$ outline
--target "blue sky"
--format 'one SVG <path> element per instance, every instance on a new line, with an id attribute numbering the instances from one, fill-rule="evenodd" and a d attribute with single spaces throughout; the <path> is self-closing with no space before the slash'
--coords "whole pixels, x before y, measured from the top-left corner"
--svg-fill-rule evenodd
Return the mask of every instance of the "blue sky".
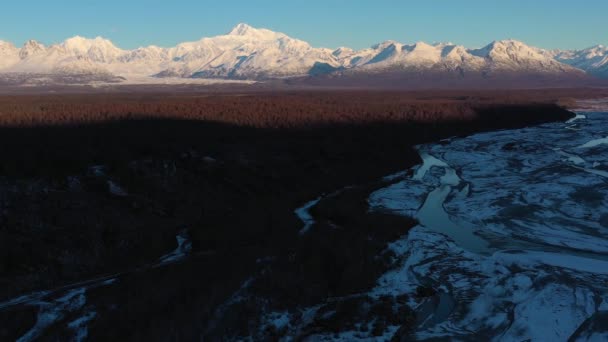
<path id="1" fill-rule="evenodd" d="M 256 27 L 266 27 L 309 42 L 314 46 L 334 48 L 340 46 L 363 48 L 388 39 L 409 43 L 418 41 L 435 42 L 451 42 L 472 47 L 481 46 L 493 40 L 511 38 L 522 40 L 530 44 L 546 48 L 582 48 L 597 44 L 608 45 L 607 20 L 608 0 L 424 0 L 411 1 L 403 0 L 236 0 L 225 1 L 157 0 L 61 0 L 55 1 L 45 0 L 13 1 L 7 0 L 2 4 L 0 12 L 0 39 L 7 40 L 19 45 L 32 38 L 48 44 L 58 42 L 75 35 L 89 37 L 102 36 L 110 39 L 123 49 L 149 45 L 172 46 L 177 43 L 225 33 L 238 23 L 244 22 Z"/>

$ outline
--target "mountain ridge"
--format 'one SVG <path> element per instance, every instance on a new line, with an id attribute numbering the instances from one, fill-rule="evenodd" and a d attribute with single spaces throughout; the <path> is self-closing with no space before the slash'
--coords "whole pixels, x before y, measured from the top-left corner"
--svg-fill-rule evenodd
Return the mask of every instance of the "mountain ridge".
<path id="1" fill-rule="evenodd" d="M 371 77 L 389 73 L 406 77 L 428 74 L 465 78 L 487 78 L 493 75 L 527 76 L 531 75 L 555 78 L 579 79 L 586 78 L 608 78 L 608 48 L 600 45 L 581 50 L 547 50 L 531 46 L 517 40 L 496 40 L 480 48 L 470 48 L 450 43 L 440 43 L 430 44 L 423 42 L 408 44 L 388 40 L 374 45 L 369 48 L 357 50 L 346 47 L 334 49 L 312 47 L 309 43 L 281 33 L 240 23 L 226 34 L 178 44 L 173 47 L 165 48 L 152 45 L 130 50 L 121 49 L 111 41 L 102 37 L 90 38 L 75 36 L 67 39 L 61 43 L 47 46 L 35 40 L 29 40 L 19 49 L 9 42 L 0 41 L 0 74 L 14 73 L 61 74 L 106 74 L 128 79 L 132 77 L 163 78 L 189 78 L 251 80 L 261 81 L 272 79 L 324 77 Z"/>

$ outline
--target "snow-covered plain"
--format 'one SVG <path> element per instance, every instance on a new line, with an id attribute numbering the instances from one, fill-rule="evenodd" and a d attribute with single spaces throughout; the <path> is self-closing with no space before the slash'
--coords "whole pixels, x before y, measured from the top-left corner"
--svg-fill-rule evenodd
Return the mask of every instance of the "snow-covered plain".
<path id="1" fill-rule="evenodd" d="M 418 217 L 421 223 L 400 240 L 388 246 L 400 257 L 401 266 L 384 275 L 374 290 L 374 295 L 413 293 L 418 285 L 431 286 L 441 291 L 436 299 L 413 299 L 411 305 L 418 311 L 419 326 L 414 336 L 419 340 L 442 338 L 460 340 L 531 341 L 606 340 L 608 325 L 608 177 L 608 145 L 604 144 L 608 113 L 581 113 L 576 120 L 521 129 L 483 133 L 441 144 L 421 145 L 419 150 L 425 163 L 414 168 L 414 176 L 370 195 L 370 205 L 376 210 L 386 210 Z M 423 212 L 429 201 L 434 201 L 435 217 L 447 216 L 449 221 L 427 219 L 431 214 Z M 472 243 L 469 237 L 471 232 L 489 246 L 485 251 L 477 249 L 478 240 Z M 454 182 L 454 173 L 460 181 Z"/>

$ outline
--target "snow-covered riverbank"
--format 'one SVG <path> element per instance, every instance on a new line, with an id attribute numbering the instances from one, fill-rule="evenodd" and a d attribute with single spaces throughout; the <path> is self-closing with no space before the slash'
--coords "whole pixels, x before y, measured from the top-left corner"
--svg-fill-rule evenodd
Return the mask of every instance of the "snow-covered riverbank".
<path id="1" fill-rule="evenodd" d="M 391 247 L 401 259 L 401 266 L 381 278 L 374 293 L 412 293 L 420 284 L 440 290 L 437 298 L 413 300 L 411 304 L 417 308 L 420 319 L 415 336 L 421 340 L 438 337 L 504 340 L 564 341 L 570 338 L 608 338 L 608 333 L 600 328 L 608 310 L 608 184 L 606 176 L 608 169 L 608 145 L 604 144 L 608 113 L 580 113 L 576 120 L 521 129 L 483 133 L 441 144 L 418 146 L 424 163 L 414 168 L 414 176 L 370 195 L 370 205 L 377 210 L 386 210 L 418 218 L 420 225 Z"/>
<path id="2" fill-rule="evenodd" d="M 63 324 L 67 327 L 66 331 L 71 334 L 71 341 L 85 341 L 88 335 L 88 324 L 97 314 L 94 306 L 87 303 L 87 294 L 91 290 L 112 285 L 122 277 L 131 273 L 144 271 L 148 269 L 164 266 L 181 261 L 191 253 L 191 242 L 188 236 L 187 230 L 183 230 L 176 236 L 177 246 L 175 250 L 161 258 L 156 262 L 145 265 L 129 271 L 101 277 L 63 286 L 52 290 L 40 291 L 17 297 L 0 303 L 0 310 L 8 310 L 18 307 L 34 307 L 38 310 L 35 325 L 16 341 L 21 342 L 35 341 L 44 334 L 46 330 L 57 324 Z"/>

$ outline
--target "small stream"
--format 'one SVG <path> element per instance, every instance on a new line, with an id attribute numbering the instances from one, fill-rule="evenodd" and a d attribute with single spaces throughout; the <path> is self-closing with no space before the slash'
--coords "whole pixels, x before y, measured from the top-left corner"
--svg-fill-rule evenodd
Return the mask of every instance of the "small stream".
<path id="1" fill-rule="evenodd" d="M 453 169 L 443 162 L 424 152 L 420 153 L 423 163 L 419 168 L 414 175 L 413 180 L 419 181 L 423 181 L 425 176 L 434 166 L 443 169 L 444 174 L 438 178 L 439 182 L 437 187 L 429 193 L 423 204 L 418 210 L 415 216 L 420 224 L 442 234 L 446 234 L 460 246 L 468 251 L 476 253 L 488 253 L 488 243 L 483 239 L 474 233 L 470 226 L 459 226 L 451 220 L 448 214 L 443 208 L 444 203 L 449 195 L 461 184 L 461 180 Z M 461 190 L 465 197 L 469 190 L 468 185 Z"/>
<path id="2" fill-rule="evenodd" d="M 371 194 L 369 201 L 373 209 L 417 217 L 419 225 L 389 247 L 399 256 L 401 266 L 382 276 L 374 294 L 412 294 L 418 286 L 429 286 L 439 290 L 438 296 L 428 299 L 412 299 L 410 304 L 418 312 L 419 322 L 415 336 L 417 340 L 452 339 L 462 340 L 531 341 L 608 341 L 608 136 L 608 113 L 580 113 L 567 123 L 554 123 L 520 129 L 483 133 L 460 139 L 453 139 L 444 144 L 430 144 L 417 147 L 424 164 L 414 167 L 414 176 Z"/>

